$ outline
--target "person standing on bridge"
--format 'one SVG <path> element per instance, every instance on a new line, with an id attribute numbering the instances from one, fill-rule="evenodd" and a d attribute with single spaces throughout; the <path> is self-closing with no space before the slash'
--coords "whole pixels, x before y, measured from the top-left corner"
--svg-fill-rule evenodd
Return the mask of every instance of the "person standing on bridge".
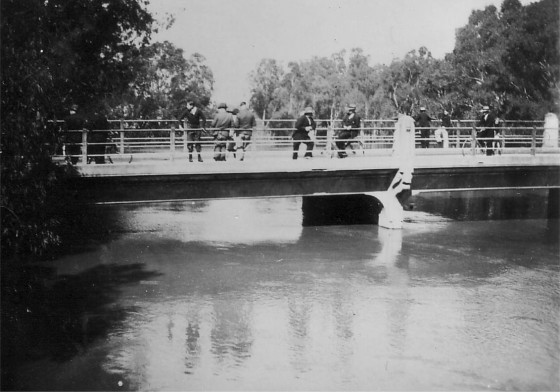
<path id="1" fill-rule="evenodd" d="M 349 146 L 353 151 L 352 143 L 354 143 L 353 139 L 356 139 L 359 135 L 361 128 L 361 121 L 360 117 L 356 113 L 356 104 L 350 104 L 347 108 L 347 112 L 342 120 L 342 128 L 343 128 L 337 136 L 337 140 L 336 144 L 339 158 L 343 158 L 348 157 L 344 149 Z"/>
<path id="2" fill-rule="evenodd" d="M 88 144 L 87 148 L 88 152 L 88 157 L 87 161 L 88 165 L 92 161 L 98 164 L 105 164 L 106 148 L 110 139 L 110 133 L 111 127 L 107 117 L 105 114 L 106 110 L 102 107 L 97 107 L 87 118 L 86 123 L 86 127 L 88 130 Z M 110 163 L 113 163 L 109 155 L 108 159 Z"/>
<path id="3" fill-rule="evenodd" d="M 179 122 L 186 118 L 185 126 L 187 138 L 187 146 L 189 154 L 189 162 L 193 162 L 192 155 L 194 149 L 196 149 L 199 162 L 203 162 L 201 155 L 201 133 L 205 130 L 206 118 L 202 110 L 196 106 L 193 100 L 187 100 L 186 109 L 179 117 Z"/>
<path id="4" fill-rule="evenodd" d="M 233 117 L 227 110 L 227 105 L 221 102 L 218 106 L 218 111 L 212 123 L 213 135 L 215 140 L 214 155 L 214 161 L 226 161 L 227 141 L 229 137 L 230 129 L 234 126 Z"/>
<path id="5" fill-rule="evenodd" d="M 293 134 L 292 139 L 294 140 L 293 145 L 293 158 L 295 161 L 298 157 L 299 148 L 302 143 L 306 145 L 306 151 L 304 157 L 308 159 L 312 158 L 312 154 L 314 143 L 309 135 L 310 132 L 315 131 L 316 127 L 316 124 L 313 118 L 313 107 L 306 107 L 302 116 L 297 119 L 295 125 L 295 131 Z"/>
<path id="6" fill-rule="evenodd" d="M 429 148 L 430 142 L 429 137 L 430 139 L 430 130 L 432 118 L 426 113 L 426 108 L 422 106 L 420 109 L 420 113 L 414 118 L 416 122 L 416 126 L 420 128 L 421 140 L 421 148 Z"/>
<path id="7" fill-rule="evenodd" d="M 65 152 L 66 160 L 70 162 L 73 166 L 78 163 L 80 154 L 81 154 L 82 132 L 85 128 L 86 119 L 82 114 L 78 113 L 78 105 L 72 104 L 70 108 L 69 115 L 64 118 L 64 124 L 63 128 L 66 133 L 64 139 Z"/>
<path id="8" fill-rule="evenodd" d="M 481 145 L 486 149 L 486 155 L 494 155 L 493 144 L 495 136 L 496 127 L 498 126 L 499 120 L 493 112 L 491 111 L 489 106 L 483 106 L 481 111 L 482 115 L 478 122 L 477 127 L 480 128 L 478 132 L 479 137 L 482 138 Z"/>
<path id="9" fill-rule="evenodd" d="M 230 133 L 228 137 L 227 151 L 232 153 L 234 158 L 236 158 L 237 142 L 237 136 L 239 133 L 239 122 L 238 118 L 239 108 L 233 108 L 226 111 L 231 114 L 232 118 L 232 128 L 230 129 Z"/>
<path id="10" fill-rule="evenodd" d="M 256 118 L 253 112 L 248 109 L 246 102 L 242 101 L 240 104 L 239 112 L 237 116 L 239 124 L 238 125 L 239 128 L 237 138 L 237 152 L 241 154 L 238 157 L 240 161 L 244 160 L 246 149 L 249 144 L 252 137 L 253 132 L 256 128 Z"/>

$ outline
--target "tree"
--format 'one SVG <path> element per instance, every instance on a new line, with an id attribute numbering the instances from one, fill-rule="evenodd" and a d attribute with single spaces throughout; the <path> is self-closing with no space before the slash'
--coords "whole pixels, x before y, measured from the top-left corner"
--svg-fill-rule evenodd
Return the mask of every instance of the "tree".
<path id="1" fill-rule="evenodd" d="M 280 82 L 283 76 L 284 72 L 282 68 L 276 60 L 272 59 L 262 59 L 256 70 L 250 73 L 251 89 L 252 96 L 251 103 L 256 112 L 261 114 L 263 121 L 267 116 L 267 112 L 269 117 L 282 106 L 277 103 L 274 105 L 276 94 L 280 86 Z"/>
<path id="2" fill-rule="evenodd" d="M 146 10 L 144 1 L 108 0 L 101 2 L 85 0 L 4 0 L 0 2 L 1 20 L 2 55 L 1 136 L 1 183 L 2 258 L 3 262 L 21 254 L 39 254 L 58 241 L 57 227 L 62 223 L 57 203 L 61 202 L 58 184 L 61 174 L 51 162 L 50 156 L 58 141 L 57 127 L 49 126 L 47 120 L 58 117 L 71 102 L 84 106 L 102 101 L 116 92 L 121 92 L 134 77 L 133 61 L 140 46 L 147 43 L 151 32 L 153 19 Z"/>
<path id="3" fill-rule="evenodd" d="M 159 115 L 166 117 L 171 117 L 184 106 L 186 100 L 194 98 L 200 106 L 207 106 L 210 100 L 214 82 L 213 73 L 205 63 L 206 59 L 199 53 L 192 54 L 189 58 L 185 59 L 183 50 L 175 47 L 171 42 L 166 41 L 162 43 L 158 42 L 141 48 L 135 64 L 136 71 L 134 80 L 130 84 L 130 88 L 112 99 L 110 106 L 122 113 L 126 110 L 131 118 L 153 118 Z"/>
<path id="4" fill-rule="evenodd" d="M 542 118 L 547 111 L 558 109 L 558 81 L 560 69 L 558 46 L 559 32 L 559 6 L 556 0 L 542 0 L 524 7 L 516 0 L 504 0 L 500 12 L 492 5 L 483 10 L 473 11 L 467 25 L 458 31 L 454 52 L 450 59 L 456 71 L 456 76 L 459 105 L 468 109 L 467 115 L 473 116 L 480 105 L 492 105 L 504 116 L 512 119 L 521 118 Z"/>

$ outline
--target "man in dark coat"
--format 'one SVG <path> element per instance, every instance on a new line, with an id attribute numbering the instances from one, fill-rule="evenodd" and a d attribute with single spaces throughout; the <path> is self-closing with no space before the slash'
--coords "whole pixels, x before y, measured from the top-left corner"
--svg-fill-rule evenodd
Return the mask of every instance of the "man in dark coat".
<path id="1" fill-rule="evenodd" d="M 102 112 L 101 110 L 96 110 L 87 118 L 86 127 L 88 130 L 88 163 L 93 161 L 97 164 L 105 164 L 105 155 L 107 144 L 110 138 L 110 124 L 106 116 Z"/>
<path id="2" fill-rule="evenodd" d="M 292 136 L 293 140 L 293 158 L 295 161 L 298 157 L 298 153 L 301 143 L 305 144 L 307 148 L 304 157 L 307 158 L 312 158 L 312 152 L 314 145 L 314 143 L 309 135 L 310 132 L 315 131 L 316 127 L 316 124 L 313 118 L 313 109 L 310 107 L 306 107 L 302 116 L 297 119 L 295 125 L 295 131 Z"/>
<path id="3" fill-rule="evenodd" d="M 482 115 L 477 124 L 478 129 L 478 136 L 481 140 L 480 141 L 481 145 L 486 149 L 486 155 L 494 155 L 494 151 L 492 146 L 495 136 L 495 129 L 498 125 L 498 119 L 494 113 L 490 110 L 489 106 L 483 106 Z"/>
<path id="4" fill-rule="evenodd" d="M 361 121 L 360 117 L 356 113 L 356 105 L 352 104 L 347 107 L 347 112 L 342 120 L 342 129 L 337 136 L 337 140 L 336 144 L 339 158 L 345 158 L 347 155 L 345 151 L 345 148 L 354 142 L 350 139 L 355 139 L 359 134 L 361 127 Z"/>
<path id="5" fill-rule="evenodd" d="M 86 120 L 84 116 L 78 112 L 78 105 L 73 104 L 70 109 L 70 114 L 64 118 L 64 123 L 63 128 L 66 133 L 64 139 L 66 160 L 67 158 L 73 166 L 78 163 L 81 154 L 82 132 L 85 127 Z"/>
<path id="6" fill-rule="evenodd" d="M 193 149 L 196 149 L 199 163 L 203 161 L 201 157 L 201 133 L 205 130 L 206 122 L 206 118 L 202 110 L 195 105 L 193 100 L 187 101 L 186 109 L 179 117 L 179 122 L 186 118 L 185 126 L 187 134 L 187 146 L 189 153 L 189 161 L 192 162 L 192 157 Z"/>
<path id="7" fill-rule="evenodd" d="M 426 108 L 421 106 L 420 112 L 414 119 L 416 123 L 416 127 L 420 128 L 421 140 L 421 148 L 429 148 L 430 141 L 429 140 L 430 134 L 430 130 L 432 118 L 426 113 Z"/>

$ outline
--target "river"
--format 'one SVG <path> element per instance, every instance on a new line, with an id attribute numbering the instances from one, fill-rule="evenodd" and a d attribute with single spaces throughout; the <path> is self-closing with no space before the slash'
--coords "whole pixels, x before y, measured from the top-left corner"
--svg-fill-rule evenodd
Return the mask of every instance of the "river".
<path id="1" fill-rule="evenodd" d="M 403 230 L 387 230 L 374 225 L 333 226 L 302 226 L 302 198 L 245 199 L 106 206 L 97 207 L 111 220 L 110 236 L 100 241 L 83 234 L 83 243 L 71 253 L 53 260 L 58 279 L 53 289 L 58 295 L 60 316 L 53 316 L 50 355 L 37 355 L 19 367 L 14 387 L 30 390 L 454 390 L 559 390 L 559 312 L 560 300 L 558 222 L 546 220 L 546 198 L 530 193 L 495 197 L 489 194 L 458 196 L 443 193 L 414 197 L 407 208 Z M 62 309 L 72 313 L 71 323 Z"/>

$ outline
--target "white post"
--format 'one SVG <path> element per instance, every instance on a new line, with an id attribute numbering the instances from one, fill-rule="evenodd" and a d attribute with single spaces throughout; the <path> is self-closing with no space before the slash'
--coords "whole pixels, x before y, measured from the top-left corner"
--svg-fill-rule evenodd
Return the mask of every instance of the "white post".
<path id="1" fill-rule="evenodd" d="M 542 147 L 552 147 L 556 148 L 559 147 L 559 123 L 558 116 L 554 113 L 547 113 L 544 120 L 545 122 L 544 124 L 543 141 Z"/>

